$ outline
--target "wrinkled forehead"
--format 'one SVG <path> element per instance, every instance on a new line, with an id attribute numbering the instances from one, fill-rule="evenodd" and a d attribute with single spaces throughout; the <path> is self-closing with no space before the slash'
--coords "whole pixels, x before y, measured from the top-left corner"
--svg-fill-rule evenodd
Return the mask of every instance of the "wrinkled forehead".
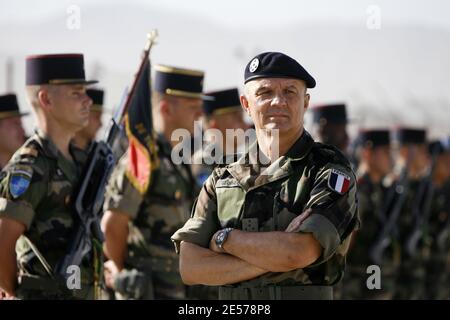
<path id="1" fill-rule="evenodd" d="M 305 90 L 306 86 L 305 82 L 301 80 L 290 78 L 260 78 L 262 79 L 257 79 L 250 81 L 245 84 L 245 88 L 251 92 L 255 92 L 258 90 L 265 88 L 283 88 L 294 87 L 300 90 Z"/>
<path id="2" fill-rule="evenodd" d="M 87 86 L 83 84 L 66 84 L 64 85 L 49 85 L 43 86 L 43 89 L 47 89 L 49 93 L 63 93 L 73 91 L 85 91 Z"/>
<path id="3" fill-rule="evenodd" d="M 178 106 L 182 106 L 190 108 L 201 108 L 203 104 L 203 100 L 200 98 L 192 98 L 182 97 L 168 96 L 168 101 L 173 105 Z"/>
<path id="4" fill-rule="evenodd" d="M 84 90 L 88 87 L 84 84 L 72 84 L 68 85 L 61 85 L 57 87 L 60 87 L 66 90 Z"/>

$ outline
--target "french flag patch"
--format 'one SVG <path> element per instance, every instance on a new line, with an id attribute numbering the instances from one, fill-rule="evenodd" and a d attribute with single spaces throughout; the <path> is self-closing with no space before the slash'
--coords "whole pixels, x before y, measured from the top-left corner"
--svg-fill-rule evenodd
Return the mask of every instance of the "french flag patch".
<path id="1" fill-rule="evenodd" d="M 335 169 L 331 169 L 331 171 L 328 180 L 328 185 L 332 190 L 342 194 L 346 193 L 348 191 L 350 184 L 350 177 L 347 175 Z"/>

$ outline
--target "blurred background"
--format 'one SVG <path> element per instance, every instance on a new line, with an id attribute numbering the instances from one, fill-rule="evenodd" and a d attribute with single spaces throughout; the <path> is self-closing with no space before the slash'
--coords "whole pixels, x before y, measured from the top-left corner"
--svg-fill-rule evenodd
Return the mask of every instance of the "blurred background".
<path id="1" fill-rule="evenodd" d="M 450 58 L 450 0 L 425 1 L 351 0 L 333 1 L 329 0 L 303 1 L 229 0 L 221 2 L 202 0 L 130 0 L 126 1 L 110 0 L 49 0 L 31 1 L 17 0 L 0 3 L 0 93 L 17 92 L 21 109 L 30 111 L 24 88 L 25 55 L 43 53 L 84 52 L 88 78 L 100 80 L 99 87 L 105 89 L 106 108 L 111 110 L 118 105 L 125 88 L 130 85 L 149 31 L 157 27 L 159 33 L 158 44 L 151 53 L 152 62 L 206 71 L 205 86 L 206 90 L 242 87 L 244 66 L 253 56 L 263 51 L 281 51 L 297 59 L 317 80 L 317 88 L 310 90 L 312 104 L 346 102 L 352 121 L 349 134 L 354 135 L 358 128 L 402 125 L 427 127 L 430 138 L 450 134 Z M 33 131 L 34 115 L 23 118 L 27 134 Z M 111 112 L 104 114 L 105 120 L 111 116 Z"/>

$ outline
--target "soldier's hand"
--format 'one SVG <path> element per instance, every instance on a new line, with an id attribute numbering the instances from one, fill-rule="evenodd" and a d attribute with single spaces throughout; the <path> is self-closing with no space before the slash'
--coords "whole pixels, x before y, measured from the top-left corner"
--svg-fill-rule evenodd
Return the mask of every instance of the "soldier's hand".
<path id="1" fill-rule="evenodd" d="M 108 288 L 114 289 L 114 280 L 116 276 L 120 271 L 112 260 L 109 260 L 104 263 L 104 271 L 105 283 Z"/>
<path id="2" fill-rule="evenodd" d="M 304 221 L 305 219 L 309 217 L 312 212 L 312 208 L 311 210 L 310 208 L 306 210 L 301 214 L 292 220 L 286 229 L 285 232 L 298 232 L 301 225 Z"/>

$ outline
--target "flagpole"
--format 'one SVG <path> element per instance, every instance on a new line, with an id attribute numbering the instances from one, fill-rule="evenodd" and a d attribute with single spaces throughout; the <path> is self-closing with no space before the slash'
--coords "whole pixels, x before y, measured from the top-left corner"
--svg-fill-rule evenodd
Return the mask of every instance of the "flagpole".
<path id="1" fill-rule="evenodd" d="M 154 44 L 156 44 L 156 40 L 158 33 L 156 28 L 147 34 L 147 43 L 146 43 L 140 65 L 133 82 L 131 89 L 128 94 L 126 99 L 125 106 L 122 111 L 120 118 L 119 123 L 123 122 L 126 115 L 136 88 L 138 81 L 144 69 L 146 63 L 148 62 L 150 50 L 151 50 Z"/>

